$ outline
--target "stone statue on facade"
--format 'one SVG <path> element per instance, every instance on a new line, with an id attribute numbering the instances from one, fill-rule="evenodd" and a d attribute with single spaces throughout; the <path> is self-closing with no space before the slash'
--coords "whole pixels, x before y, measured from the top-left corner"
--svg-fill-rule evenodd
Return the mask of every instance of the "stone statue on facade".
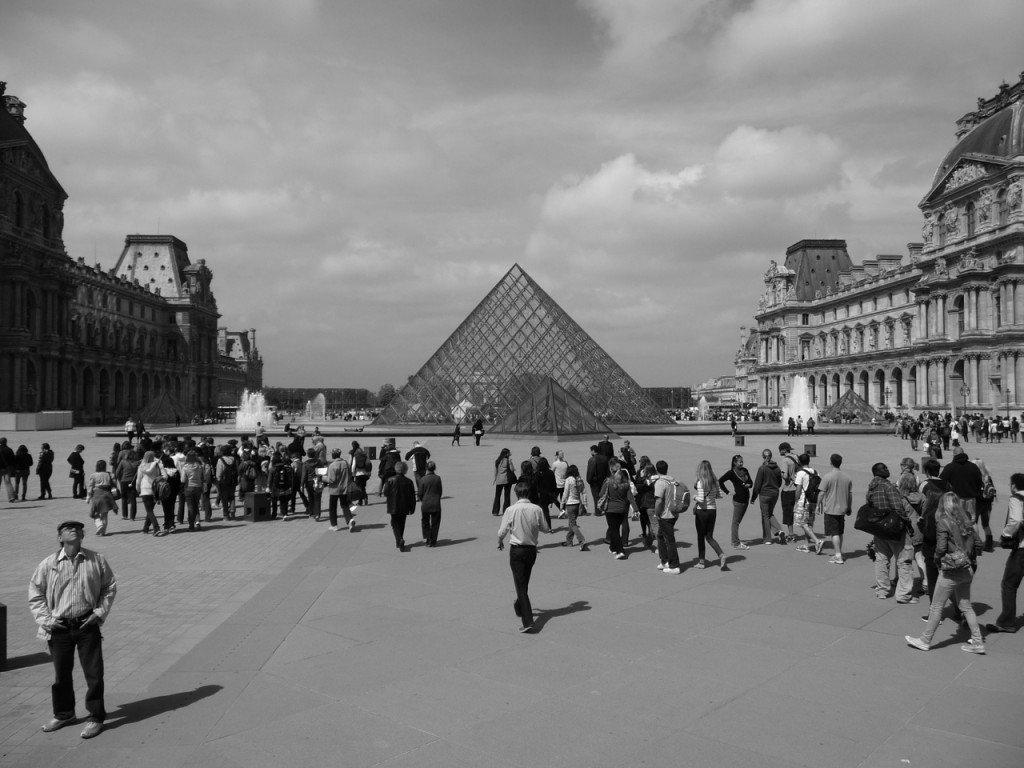
<path id="1" fill-rule="evenodd" d="M 930 212 L 925 214 L 924 221 L 922 228 L 922 240 L 924 245 L 927 246 L 932 243 L 934 225 L 933 216 Z"/>

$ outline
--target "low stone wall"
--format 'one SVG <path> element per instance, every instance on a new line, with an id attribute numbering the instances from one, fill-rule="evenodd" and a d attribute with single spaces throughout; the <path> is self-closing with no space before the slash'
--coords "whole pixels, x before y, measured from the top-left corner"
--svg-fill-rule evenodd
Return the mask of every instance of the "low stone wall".
<path id="1" fill-rule="evenodd" d="M 73 411 L 46 411 L 42 412 L 16 413 L 12 412 L 0 412 L 0 432 L 25 431 L 41 431 L 71 429 L 73 425 Z"/>

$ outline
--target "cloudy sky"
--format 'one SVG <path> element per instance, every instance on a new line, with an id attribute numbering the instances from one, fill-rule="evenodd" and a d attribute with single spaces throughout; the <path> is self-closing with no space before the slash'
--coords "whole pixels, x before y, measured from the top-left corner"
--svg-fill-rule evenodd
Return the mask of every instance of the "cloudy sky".
<path id="1" fill-rule="evenodd" d="M 513 263 L 518 262 L 643 386 L 689 385 L 731 371 L 741 326 L 751 324 L 767 263 L 802 238 L 844 238 L 856 263 L 880 253 L 901 253 L 920 236 L 919 203 L 943 154 L 954 142 L 954 121 L 1024 69 L 1019 42 L 1024 3 L 1012 0 L 688 0 L 4 0 L 0 30 L 0 77 L 27 105 L 27 124 L 67 192 L 64 239 L 69 255 L 113 267 L 128 232 L 175 234 L 211 266 L 222 322 L 232 328 L 257 327 L 267 386 L 369 387 L 405 383 Z"/>

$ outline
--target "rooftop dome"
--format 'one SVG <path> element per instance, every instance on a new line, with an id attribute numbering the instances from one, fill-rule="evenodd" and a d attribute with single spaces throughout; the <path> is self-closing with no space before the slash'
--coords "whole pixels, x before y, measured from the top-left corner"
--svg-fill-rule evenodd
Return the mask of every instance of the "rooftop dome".
<path id="1" fill-rule="evenodd" d="M 1010 158 L 1024 153 L 1024 72 L 1022 78 L 1013 87 L 1002 83 L 998 94 L 991 99 L 978 99 L 978 109 L 965 115 L 957 121 L 957 144 L 948 152 L 939 165 L 933 179 L 933 189 L 951 171 L 955 168 L 960 159 L 968 155 L 985 156 L 992 158 Z"/>

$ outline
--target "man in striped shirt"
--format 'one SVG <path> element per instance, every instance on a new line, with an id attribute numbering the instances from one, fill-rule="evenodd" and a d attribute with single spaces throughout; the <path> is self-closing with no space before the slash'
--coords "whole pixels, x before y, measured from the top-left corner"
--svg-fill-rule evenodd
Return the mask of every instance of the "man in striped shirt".
<path id="1" fill-rule="evenodd" d="M 89 716 L 81 738 L 92 738 L 100 733 L 105 718 L 102 644 L 100 627 L 108 615 L 116 593 L 115 577 L 103 555 L 81 547 L 85 527 L 78 521 L 65 521 L 58 526 L 59 550 L 43 560 L 35 570 L 29 583 L 29 605 L 39 629 L 38 638 L 47 640 L 54 665 L 56 678 L 51 690 L 54 717 L 41 728 L 47 733 L 75 722 L 75 699 L 72 676 L 76 647 L 87 685 L 85 703 Z"/>

